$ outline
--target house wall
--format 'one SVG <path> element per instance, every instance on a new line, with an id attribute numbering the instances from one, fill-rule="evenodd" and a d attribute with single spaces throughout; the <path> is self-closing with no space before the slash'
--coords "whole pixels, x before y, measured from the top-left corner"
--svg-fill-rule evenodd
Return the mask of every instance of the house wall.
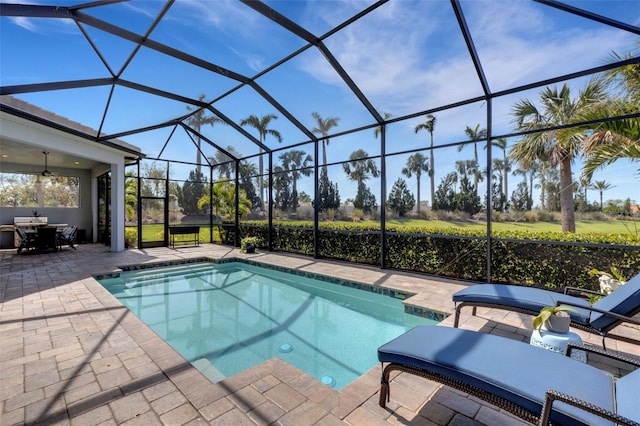
<path id="1" fill-rule="evenodd" d="M 49 127 L 28 119 L 0 111 L 0 143 L 4 140 L 37 147 L 90 160 L 105 166 L 95 165 L 95 170 L 87 171 L 94 178 L 82 178 L 81 183 L 81 207 L 73 212 L 62 213 L 58 210 L 54 212 L 48 209 L 42 211 L 42 216 L 47 215 L 51 223 L 64 216 L 64 220 L 58 223 L 75 223 L 79 228 L 87 230 L 87 238 L 93 240 L 97 227 L 97 219 L 96 206 L 92 207 L 92 199 L 91 190 L 95 194 L 95 178 L 100 168 L 106 168 L 112 173 L 111 206 L 111 252 L 124 251 L 124 165 L 127 158 L 136 158 L 142 155 L 137 147 L 118 140 L 107 143 L 97 143 L 77 135 Z M 13 217 L 26 211 L 17 209 L 2 211 L 0 215 L 0 223 L 13 223 Z M 33 167 L 38 172 L 42 169 L 39 161 Z M 53 114 L 45 112 L 51 119 L 60 118 Z M 28 207 L 26 216 L 31 215 L 33 209 Z M 0 163 L 0 171 L 4 167 L 5 163 Z M 29 170 L 21 165 L 21 170 Z M 10 237 L 0 237 L 2 241 Z M 37 107 L 26 105 L 31 108 Z"/>
<path id="2" fill-rule="evenodd" d="M 80 189 L 79 202 L 80 206 L 77 208 L 64 208 L 4 207 L 0 211 L 0 224 L 5 225 L 13 225 L 13 218 L 17 216 L 20 217 L 28 217 L 33 215 L 35 209 L 40 215 L 48 218 L 48 223 L 65 223 L 69 225 L 75 225 L 80 229 L 84 229 L 86 234 L 87 241 L 93 241 L 92 228 L 93 230 L 93 213 L 92 209 L 91 188 L 92 184 L 91 170 L 56 168 L 56 172 L 61 175 L 79 177 L 79 191 Z M 38 172 L 41 170 L 36 167 L 22 164 L 15 164 L 2 162 L 0 165 L 0 172 L 26 172 L 31 171 Z M 12 248 L 14 245 L 14 231 L 4 231 L 0 233 L 0 248 Z"/>

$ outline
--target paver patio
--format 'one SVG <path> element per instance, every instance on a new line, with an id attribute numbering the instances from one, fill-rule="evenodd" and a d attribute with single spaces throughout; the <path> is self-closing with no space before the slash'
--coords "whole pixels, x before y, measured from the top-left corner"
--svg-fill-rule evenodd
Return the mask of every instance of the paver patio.
<path id="1" fill-rule="evenodd" d="M 216 258 L 246 256 L 231 248 L 212 244 L 174 249 L 160 248 L 112 253 L 103 245 L 85 244 L 74 250 L 66 248 L 57 253 L 16 255 L 14 250 L 0 250 L 0 424 L 145 425 L 161 424 L 170 425 L 266 425 L 270 424 L 293 425 L 391 425 L 403 424 L 426 425 L 502 425 L 523 424 L 520 420 L 468 395 L 407 374 L 401 374 L 393 381 L 393 397 L 385 410 L 378 406 L 380 367 L 376 366 L 339 392 L 328 387 L 278 358 L 274 358 L 216 384 L 212 383 L 110 295 L 91 275 L 117 270 L 119 266 L 200 257 Z M 259 261 L 412 292 L 411 304 L 448 314 L 454 310 L 450 295 L 468 283 L 360 266 L 271 253 L 259 253 L 250 257 Z M 479 309 L 476 318 L 463 311 L 461 327 L 529 341 L 531 317 L 499 310 Z M 640 356 L 640 329 L 622 325 L 615 330 L 624 340 L 607 339 L 607 348 L 631 356 Z M 600 346 L 600 337 L 579 332 L 585 342 Z M 453 318 L 449 317 L 440 326 L 451 326 Z M 617 365 L 600 365 L 615 372 Z"/>

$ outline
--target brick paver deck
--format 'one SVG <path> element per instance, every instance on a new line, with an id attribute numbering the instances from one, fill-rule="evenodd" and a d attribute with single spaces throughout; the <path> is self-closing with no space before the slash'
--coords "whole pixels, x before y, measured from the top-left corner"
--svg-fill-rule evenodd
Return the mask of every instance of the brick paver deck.
<path id="1" fill-rule="evenodd" d="M 374 368 L 340 391 L 328 387 L 278 358 L 274 358 L 216 384 L 212 383 L 125 308 L 93 279 L 92 275 L 117 270 L 119 266 L 206 256 L 214 258 L 246 256 L 231 248 L 208 244 L 193 248 L 129 250 L 122 253 L 111 253 L 102 245 L 88 244 L 55 253 L 16 255 L 14 250 L 0 250 L 0 424 L 122 425 L 269 425 L 399 425 L 506 425 L 521 424 L 520 420 L 468 395 L 407 374 L 401 374 L 394 379 L 392 399 L 385 410 L 378 406 L 379 367 Z M 464 283 L 353 265 L 268 253 L 259 253 L 250 257 L 260 261 L 416 293 L 408 303 L 449 314 L 454 310 L 451 294 L 464 287 Z M 477 316 L 463 315 L 461 327 L 529 341 L 531 317 L 480 308 Z M 639 354 L 640 329 L 624 326 L 617 329 L 632 342 L 608 339 L 608 348 L 633 356 Z M 600 345 L 598 336 L 580 333 L 585 342 Z M 440 325 L 452 325 L 451 316 Z"/>

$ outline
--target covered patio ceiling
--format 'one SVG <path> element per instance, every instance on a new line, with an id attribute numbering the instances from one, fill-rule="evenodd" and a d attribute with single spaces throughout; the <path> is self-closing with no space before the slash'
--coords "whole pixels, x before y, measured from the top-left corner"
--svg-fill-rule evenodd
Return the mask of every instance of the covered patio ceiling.
<path id="1" fill-rule="evenodd" d="M 373 129 L 385 123 L 407 122 L 407 135 L 426 113 L 442 113 L 439 144 L 464 141 L 461 126 L 479 121 L 494 137 L 512 133 L 508 115 L 510 105 L 524 96 L 533 96 L 542 87 L 565 81 L 578 86 L 593 74 L 640 61 L 638 56 L 611 58 L 612 51 L 624 54 L 639 40 L 638 5 L 635 1 L 472 1 L 466 0 L 333 2 L 261 1 L 99 1 L 82 4 L 62 0 L 37 4 L 4 3 L 0 5 L 2 43 L 0 89 L 2 111 L 27 116 L 26 112 L 10 106 L 9 95 L 91 128 L 93 132 L 80 132 L 85 139 L 98 143 L 120 138 L 141 148 L 147 157 L 194 162 L 201 139 L 203 159 L 221 153 L 231 158 L 245 158 L 342 135 L 363 147 L 374 144 Z M 269 125 L 282 136 L 282 141 L 242 124 L 251 114 L 260 117 L 271 114 L 277 117 Z M 318 119 L 338 118 L 338 125 L 328 135 L 319 129 Z M 346 155 L 332 154 L 328 162 L 346 160 Z M 193 118 L 197 115 L 210 119 L 209 124 Z M 366 129 L 369 142 L 363 140 L 361 131 Z M 486 101 L 496 101 L 489 109 Z"/>

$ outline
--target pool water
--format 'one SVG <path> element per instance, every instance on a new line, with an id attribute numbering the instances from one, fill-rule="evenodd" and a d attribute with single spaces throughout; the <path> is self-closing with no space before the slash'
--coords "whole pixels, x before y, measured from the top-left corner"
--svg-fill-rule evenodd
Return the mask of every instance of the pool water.
<path id="1" fill-rule="evenodd" d="M 223 263 L 200 263 L 121 273 L 119 277 L 100 280 L 102 285 L 136 315 L 212 381 L 216 382 L 274 357 L 280 358 L 330 386 L 341 389 L 377 364 L 377 348 L 418 324 L 437 324 L 433 320 L 405 313 L 402 301 L 388 296 L 240 262 Z"/>

